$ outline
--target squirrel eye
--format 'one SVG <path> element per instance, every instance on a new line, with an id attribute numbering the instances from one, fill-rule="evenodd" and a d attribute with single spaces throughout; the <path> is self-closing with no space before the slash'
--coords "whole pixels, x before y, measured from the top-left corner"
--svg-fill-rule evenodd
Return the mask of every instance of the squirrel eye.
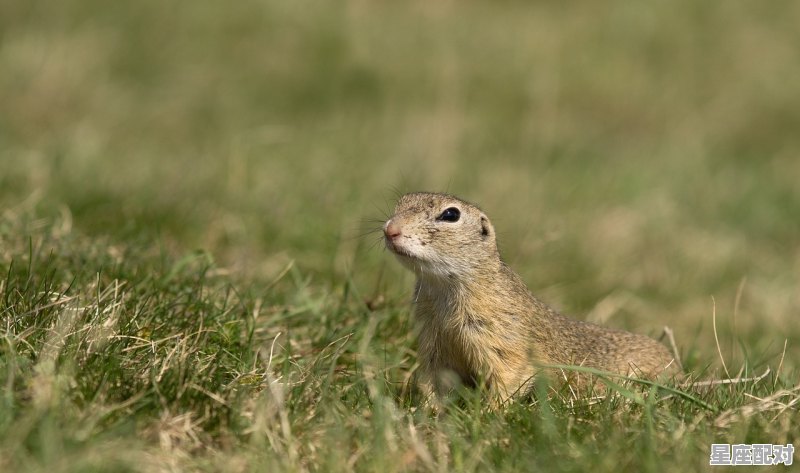
<path id="1" fill-rule="evenodd" d="M 440 221 L 451 222 L 457 222 L 460 217 L 460 210 L 454 207 L 445 209 L 440 216 L 438 216 L 436 220 Z"/>

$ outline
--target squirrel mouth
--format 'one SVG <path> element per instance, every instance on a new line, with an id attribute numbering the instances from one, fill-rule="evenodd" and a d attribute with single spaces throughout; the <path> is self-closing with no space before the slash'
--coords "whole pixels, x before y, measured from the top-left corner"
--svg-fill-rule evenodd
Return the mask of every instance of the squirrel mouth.
<path id="1" fill-rule="evenodd" d="M 399 256 L 409 258 L 416 258 L 408 250 L 402 247 L 395 244 L 392 240 L 387 238 L 385 241 L 385 246 L 392 252 Z"/>

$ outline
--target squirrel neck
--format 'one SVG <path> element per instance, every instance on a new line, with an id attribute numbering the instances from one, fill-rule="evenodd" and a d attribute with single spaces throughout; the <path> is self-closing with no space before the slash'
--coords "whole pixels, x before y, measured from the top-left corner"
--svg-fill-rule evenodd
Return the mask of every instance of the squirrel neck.
<path id="1" fill-rule="evenodd" d="M 415 301 L 418 307 L 418 313 L 429 313 L 442 317 L 457 319 L 465 315 L 476 317 L 496 318 L 500 313 L 525 318 L 530 317 L 537 302 L 530 293 L 518 275 L 498 257 L 486 261 L 467 274 L 457 274 L 445 276 L 418 274 L 415 292 Z"/>
<path id="2" fill-rule="evenodd" d="M 417 272 L 417 288 L 432 291 L 433 294 L 470 292 L 481 290 L 485 290 L 488 286 L 508 277 L 507 273 L 512 271 L 497 257 L 481 261 L 479 265 L 472 265 L 469 272 L 452 272 L 448 274 L 441 274 L 425 272 Z"/>

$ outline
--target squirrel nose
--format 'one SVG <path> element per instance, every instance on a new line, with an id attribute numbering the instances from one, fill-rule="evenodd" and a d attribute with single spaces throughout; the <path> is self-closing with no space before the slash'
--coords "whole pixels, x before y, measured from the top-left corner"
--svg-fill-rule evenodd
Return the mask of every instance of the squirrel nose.
<path id="1" fill-rule="evenodd" d="M 401 231 L 400 226 L 390 220 L 385 225 L 383 230 L 386 237 L 391 240 L 396 238 L 401 235 Z"/>

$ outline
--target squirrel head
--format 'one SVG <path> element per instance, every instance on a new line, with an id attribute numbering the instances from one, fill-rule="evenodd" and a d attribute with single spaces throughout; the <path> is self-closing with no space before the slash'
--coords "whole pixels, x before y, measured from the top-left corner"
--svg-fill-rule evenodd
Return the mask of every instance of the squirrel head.
<path id="1" fill-rule="evenodd" d="M 386 247 L 395 254 L 404 265 L 416 273 L 418 277 L 456 279 L 474 277 L 500 263 L 494 228 L 486 215 L 476 206 L 451 195 L 435 193 L 410 193 L 402 196 L 397 203 L 392 217 L 383 226 Z"/>

